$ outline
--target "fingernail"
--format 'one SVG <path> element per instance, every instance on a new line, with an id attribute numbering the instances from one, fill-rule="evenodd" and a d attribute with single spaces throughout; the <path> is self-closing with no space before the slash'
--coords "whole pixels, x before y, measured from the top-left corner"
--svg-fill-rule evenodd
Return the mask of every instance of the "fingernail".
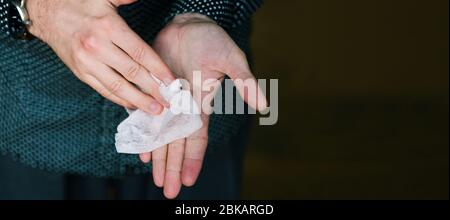
<path id="1" fill-rule="evenodd" d="M 139 156 L 141 161 L 144 163 L 149 163 L 150 160 L 149 155 L 145 154 L 140 154 Z"/>
<path id="2" fill-rule="evenodd" d="M 159 114 L 160 113 L 161 105 L 156 101 L 152 101 L 150 105 L 150 111 L 155 114 Z"/>
<path id="3" fill-rule="evenodd" d="M 170 108 L 170 103 L 166 101 L 165 100 L 163 104 L 165 108 Z"/>
<path id="4" fill-rule="evenodd" d="M 260 99 L 262 100 L 260 101 L 259 102 L 258 111 L 265 111 L 268 107 L 267 102 L 265 97 L 264 97 Z"/>
<path id="5" fill-rule="evenodd" d="M 268 107 L 267 99 L 266 97 L 260 88 L 258 90 L 258 111 L 265 111 Z"/>

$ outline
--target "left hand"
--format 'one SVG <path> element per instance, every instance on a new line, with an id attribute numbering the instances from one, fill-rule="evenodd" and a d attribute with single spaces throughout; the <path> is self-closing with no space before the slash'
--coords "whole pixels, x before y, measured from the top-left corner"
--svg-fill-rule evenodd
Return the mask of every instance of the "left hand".
<path id="1" fill-rule="evenodd" d="M 153 46 L 155 50 L 177 76 L 188 80 L 192 90 L 193 71 L 201 71 L 202 84 L 208 79 L 222 80 L 227 74 L 232 80 L 241 79 L 250 81 L 254 89 L 245 90 L 244 85 L 235 85 L 245 102 L 255 109 L 262 110 L 267 107 L 267 101 L 250 70 L 245 55 L 224 30 L 213 21 L 206 17 L 198 14 L 183 14 L 175 17 L 157 36 Z M 150 153 L 145 153 L 140 155 L 141 160 L 147 164 L 151 159 L 153 163 L 153 176 L 155 184 L 159 187 L 164 187 L 164 195 L 168 198 L 175 198 L 180 191 L 182 185 L 192 186 L 196 181 L 201 169 L 208 141 L 208 129 L 209 115 L 202 112 L 201 116 L 203 123 L 203 127 L 189 137 L 175 141 Z M 194 95 L 197 104 L 201 105 L 206 93 L 210 97 L 210 92 L 202 92 L 201 98 Z M 216 82 L 216 86 L 221 85 Z"/>

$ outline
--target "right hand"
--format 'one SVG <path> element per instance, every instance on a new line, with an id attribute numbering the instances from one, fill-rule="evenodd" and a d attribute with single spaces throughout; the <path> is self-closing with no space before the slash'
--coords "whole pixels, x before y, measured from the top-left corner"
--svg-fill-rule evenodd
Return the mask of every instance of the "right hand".
<path id="1" fill-rule="evenodd" d="M 159 84 L 152 78 L 151 73 L 168 85 L 174 78 L 167 66 L 149 45 L 130 29 L 126 23 L 117 13 L 117 6 L 133 3 L 137 0 L 32 0 L 26 2 L 32 23 L 28 31 L 49 45 L 78 78 L 89 85 L 104 97 L 118 104 L 131 109 L 138 108 L 150 114 L 158 114 L 163 110 L 162 105 L 169 106 L 159 93 Z"/>

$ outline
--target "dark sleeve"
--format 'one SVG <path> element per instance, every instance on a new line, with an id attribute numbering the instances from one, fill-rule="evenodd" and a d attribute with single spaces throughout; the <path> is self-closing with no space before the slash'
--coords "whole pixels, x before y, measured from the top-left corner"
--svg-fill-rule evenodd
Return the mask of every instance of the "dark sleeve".
<path id="1" fill-rule="evenodd" d="M 198 13 L 207 16 L 217 22 L 221 26 L 225 29 L 235 28 L 233 27 L 239 26 L 243 23 L 248 21 L 253 13 L 259 8 L 262 3 L 262 0 L 177 0 L 172 3 L 170 14 L 166 21 L 167 22 L 175 16 L 179 14 L 188 13 Z"/>
<path id="2" fill-rule="evenodd" d="M 244 22 L 248 21 L 250 17 L 262 3 L 262 0 L 176 0 L 171 2 L 170 15 L 166 18 L 166 23 L 172 19 L 175 15 L 186 13 L 198 13 L 207 16 L 217 22 L 221 26 L 226 29 L 229 29 L 240 25 Z M 9 0 L 0 0 L 0 33 L 8 32 L 8 16 Z"/>
<path id="3" fill-rule="evenodd" d="M 0 33 L 7 32 L 8 32 L 8 17 L 9 1 L 7 0 L 0 0 Z"/>

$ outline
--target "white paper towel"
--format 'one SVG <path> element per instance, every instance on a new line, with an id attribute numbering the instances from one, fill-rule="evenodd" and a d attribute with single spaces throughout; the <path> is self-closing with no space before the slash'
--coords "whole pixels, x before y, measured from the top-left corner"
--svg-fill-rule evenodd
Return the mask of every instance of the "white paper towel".
<path id="1" fill-rule="evenodd" d="M 116 150 L 120 153 L 136 154 L 150 152 L 175 140 L 187 137 L 202 127 L 202 122 L 200 116 L 200 111 L 189 90 L 183 90 L 181 81 L 179 79 L 174 81 L 168 86 L 160 83 L 160 93 L 170 104 L 170 109 L 165 108 L 160 115 L 154 116 L 146 113 L 141 110 L 129 111 L 129 117 L 119 124 L 115 137 L 116 143 Z"/>

